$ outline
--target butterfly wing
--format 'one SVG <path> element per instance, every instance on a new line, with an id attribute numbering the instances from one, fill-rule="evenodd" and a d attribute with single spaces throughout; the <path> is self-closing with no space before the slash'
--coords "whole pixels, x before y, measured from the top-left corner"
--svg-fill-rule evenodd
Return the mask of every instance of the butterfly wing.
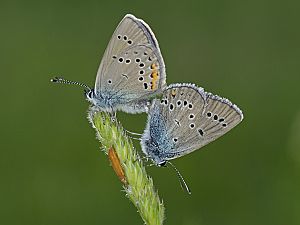
<path id="1" fill-rule="evenodd" d="M 131 102 L 136 102 L 147 99 L 152 96 L 159 93 L 165 86 L 165 80 L 166 78 L 164 62 L 160 51 L 158 43 L 153 33 L 148 25 L 143 21 L 131 15 L 126 15 L 119 24 L 114 32 L 105 52 L 97 73 L 95 88 L 96 93 L 99 92 L 106 93 L 112 100 L 121 105 L 127 104 Z"/>
<path id="2" fill-rule="evenodd" d="M 164 151 L 159 160 L 170 160 L 182 156 L 198 149 L 225 134 L 239 123 L 243 119 L 243 115 L 240 109 L 228 100 L 206 92 L 202 89 L 190 84 L 174 84 L 176 85 L 171 85 L 164 91 L 162 99 L 154 102 L 152 108 L 160 108 L 157 110 L 163 119 L 162 123 L 166 133 L 164 139 L 168 141 L 170 148 L 166 149 L 164 146 L 160 151 Z M 151 129 L 151 123 L 149 127 Z"/>

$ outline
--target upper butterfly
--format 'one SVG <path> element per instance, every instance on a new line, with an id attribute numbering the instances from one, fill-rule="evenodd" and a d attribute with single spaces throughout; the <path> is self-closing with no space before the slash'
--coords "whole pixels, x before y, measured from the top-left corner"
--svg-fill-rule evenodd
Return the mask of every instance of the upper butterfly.
<path id="1" fill-rule="evenodd" d="M 102 111 L 113 112 L 120 110 L 130 113 L 146 112 L 149 99 L 161 93 L 166 85 L 166 79 L 165 66 L 158 43 L 153 33 L 148 25 L 142 20 L 137 18 L 132 15 L 128 14 L 121 21 L 114 32 L 104 54 L 97 73 L 94 90 L 88 87 L 88 86 L 77 82 L 71 81 L 56 77 L 50 81 L 58 83 L 76 84 L 86 88 L 85 93 L 87 100 Z"/>
<path id="2" fill-rule="evenodd" d="M 218 138 L 226 133 L 242 121 L 243 117 L 242 111 L 228 100 L 204 91 L 203 89 L 190 84 L 174 84 L 166 88 L 161 99 L 156 99 L 153 101 L 149 112 L 147 125 L 141 140 L 142 151 L 158 166 L 163 166 L 169 160 L 183 156 L 200 148 Z"/>

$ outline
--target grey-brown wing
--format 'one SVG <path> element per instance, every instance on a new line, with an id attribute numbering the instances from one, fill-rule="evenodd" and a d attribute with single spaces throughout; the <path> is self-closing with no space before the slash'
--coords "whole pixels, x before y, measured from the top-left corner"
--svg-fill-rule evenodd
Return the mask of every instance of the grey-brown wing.
<path id="1" fill-rule="evenodd" d="M 95 91 L 107 91 L 113 95 L 117 96 L 121 95 L 124 100 L 130 101 L 154 94 L 158 92 L 165 87 L 165 65 L 156 38 L 148 25 L 143 21 L 131 15 L 126 15 L 119 24 L 114 32 L 105 52 L 97 73 L 95 85 Z"/>
<path id="2" fill-rule="evenodd" d="M 167 124 L 167 133 L 168 139 L 172 139 L 174 146 L 168 153 L 170 159 L 179 157 L 196 150 L 222 136 L 243 120 L 243 114 L 239 108 L 228 100 L 212 94 L 204 92 L 204 90 L 193 85 L 187 84 L 180 84 L 178 85 L 172 85 L 167 88 L 160 103 L 163 107 L 162 112 Z"/>

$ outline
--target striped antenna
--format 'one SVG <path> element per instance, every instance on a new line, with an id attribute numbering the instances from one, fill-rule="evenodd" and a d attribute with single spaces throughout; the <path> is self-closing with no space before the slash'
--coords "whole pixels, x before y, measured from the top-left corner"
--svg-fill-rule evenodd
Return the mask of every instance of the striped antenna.
<path id="1" fill-rule="evenodd" d="M 50 80 L 50 81 L 54 83 L 58 83 L 67 84 L 77 85 L 85 88 L 89 91 L 91 90 L 91 88 L 85 84 L 77 82 L 78 81 L 73 81 L 67 80 L 63 78 L 59 77 L 55 77 Z"/>
<path id="2" fill-rule="evenodd" d="M 183 177 L 178 170 L 171 162 L 167 161 L 165 162 L 168 163 L 175 171 L 179 179 L 180 183 L 181 186 L 183 190 L 184 190 L 189 194 L 191 194 L 191 191 L 188 186 Z"/>

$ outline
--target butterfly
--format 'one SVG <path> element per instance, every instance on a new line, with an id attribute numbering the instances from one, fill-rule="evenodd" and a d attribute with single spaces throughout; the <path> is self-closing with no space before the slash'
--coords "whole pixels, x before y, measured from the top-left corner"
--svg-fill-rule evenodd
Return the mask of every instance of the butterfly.
<path id="1" fill-rule="evenodd" d="M 154 34 L 151 29 L 143 20 L 139 19 L 129 13 L 120 22 L 113 34 L 106 49 L 98 70 L 95 83 L 95 87 L 91 88 L 84 84 L 75 81 L 71 81 L 58 77 L 53 78 L 51 81 L 57 83 L 75 84 L 84 87 L 87 100 L 94 106 L 102 111 L 113 112 L 120 110 L 129 113 L 138 113 L 147 111 L 150 99 L 159 94 L 166 88 L 166 79 L 165 64 L 157 41 Z"/>
<path id="2" fill-rule="evenodd" d="M 205 92 L 203 88 L 199 88 L 192 84 L 172 84 L 163 91 L 162 98 L 153 101 L 149 111 L 147 124 L 141 139 L 142 152 L 158 166 L 164 166 L 168 161 L 188 154 L 202 147 L 220 137 L 229 131 L 243 120 L 243 114 L 241 110 L 227 99 Z"/>

